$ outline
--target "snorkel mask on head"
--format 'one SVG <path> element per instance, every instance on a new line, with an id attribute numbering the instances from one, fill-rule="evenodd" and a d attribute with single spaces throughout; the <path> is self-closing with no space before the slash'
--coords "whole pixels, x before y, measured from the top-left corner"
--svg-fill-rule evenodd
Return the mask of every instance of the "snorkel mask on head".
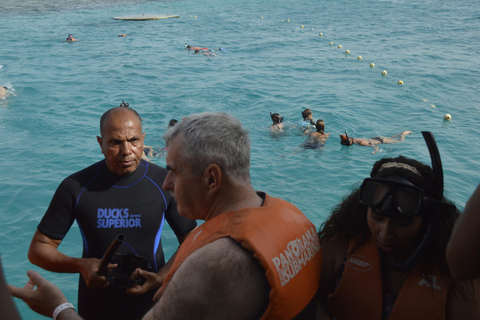
<path id="1" fill-rule="evenodd" d="M 271 118 L 274 123 L 278 123 L 278 124 L 283 122 L 284 121 L 284 117 L 280 116 L 280 114 L 278 113 L 271 113 L 270 111 Z"/>
<path id="2" fill-rule="evenodd" d="M 407 219 L 416 216 L 424 215 L 427 212 L 450 212 L 456 209 L 454 205 L 448 204 L 443 202 L 443 170 L 440 155 L 434 138 L 432 132 L 422 132 L 428 148 L 432 162 L 432 169 L 436 179 L 435 189 L 432 197 L 427 197 L 423 189 L 415 185 L 406 179 L 396 176 L 388 176 L 384 179 L 376 178 L 368 178 L 364 180 L 360 189 L 360 202 L 369 207 L 377 214 L 387 217 L 398 219 Z M 430 217 L 428 226 L 426 226 L 424 235 L 417 247 L 408 258 L 402 261 L 398 261 L 393 258 L 384 258 L 384 263 L 390 268 L 401 271 L 407 271 L 412 269 L 418 262 L 420 256 L 430 243 L 432 235 L 435 231 L 438 219 L 434 217 Z M 387 162 L 381 166 L 377 173 L 385 169 L 394 167 L 407 170 L 417 178 L 424 179 L 416 168 L 405 163 L 395 162 Z"/>
<path id="3" fill-rule="evenodd" d="M 122 99 L 122 103 L 118 106 L 121 107 L 129 107 L 129 103 L 128 103 L 123 100 Z"/>
<path id="4" fill-rule="evenodd" d="M 345 130 L 345 135 L 340 135 L 341 141 L 340 141 L 342 145 L 344 145 L 349 146 L 353 144 L 353 138 L 350 138 Z"/>

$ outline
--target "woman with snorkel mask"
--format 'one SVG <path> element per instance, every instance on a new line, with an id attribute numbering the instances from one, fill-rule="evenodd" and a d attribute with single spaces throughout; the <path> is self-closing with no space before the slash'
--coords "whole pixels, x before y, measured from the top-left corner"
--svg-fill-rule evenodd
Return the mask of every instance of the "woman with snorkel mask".
<path id="1" fill-rule="evenodd" d="M 365 179 L 360 188 L 355 189 L 334 209 L 332 214 L 322 226 L 319 235 L 322 248 L 322 269 L 317 319 L 398 319 L 475 319 L 480 316 L 474 302 L 472 283 L 455 282 L 448 268 L 445 256 L 445 249 L 455 221 L 459 214 L 455 206 L 443 198 L 443 175 L 441 171 L 441 162 L 432 136 L 434 148 L 425 136 L 431 153 L 433 149 L 432 163 L 435 170 L 415 160 L 403 157 L 381 159 L 374 164 L 370 177 Z"/>

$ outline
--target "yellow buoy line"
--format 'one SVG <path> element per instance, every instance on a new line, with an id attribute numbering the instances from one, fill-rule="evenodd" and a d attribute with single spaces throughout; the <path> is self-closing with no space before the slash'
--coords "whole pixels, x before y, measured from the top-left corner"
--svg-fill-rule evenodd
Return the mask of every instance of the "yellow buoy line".
<path id="1" fill-rule="evenodd" d="M 452 122 L 452 115 L 446 112 L 443 116 L 443 120 L 445 121 Z M 386 77 L 389 75 L 388 74 L 387 70 L 382 70 L 381 73 L 382 76 Z M 402 80 L 398 80 L 397 83 L 399 86 L 404 85 L 404 81 Z M 369 65 L 370 68 L 374 68 L 376 67 L 375 63 L 371 62 Z M 360 61 L 364 58 L 360 55 L 358 55 L 356 59 Z M 345 52 L 346 55 L 350 55 L 351 51 L 347 49 Z M 290 19 L 284 20 L 286 19 L 282 19 L 281 22 L 290 22 Z M 329 41 L 329 45 L 332 46 L 334 45 L 334 41 Z M 324 35 L 321 31 L 318 35 L 319 37 L 323 37 Z M 342 45 L 340 44 L 336 46 L 338 49 L 342 49 Z M 429 106 L 436 109 L 436 107 L 433 103 Z M 301 30 L 302 29 L 306 29 L 304 25 L 300 25 Z M 262 20 L 265 18 L 261 15 L 260 19 Z M 315 30 L 313 27 L 309 29 L 313 31 Z M 428 100 L 424 99 L 422 101 L 426 102 Z M 478 142 L 474 142 L 478 145 L 480 145 Z M 189 17 L 192 18 L 191 14 Z M 459 129 L 454 126 L 457 130 Z M 440 112 L 438 109 L 436 111 Z M 193 17 L 196 18 L 196 16 Z"/>

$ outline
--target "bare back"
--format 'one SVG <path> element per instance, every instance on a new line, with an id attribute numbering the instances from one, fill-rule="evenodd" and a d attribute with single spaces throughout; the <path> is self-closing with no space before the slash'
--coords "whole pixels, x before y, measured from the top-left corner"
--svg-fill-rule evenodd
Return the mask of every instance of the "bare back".
<path id="1" fill-rule="evenodd" d="M 265 309 L 269 288 L 263 269 L 250 253 L 245 250 L 236 242 L 229 238 L 222 238 L 204 246 L 193 253 L 186 259 L 175 274 L 159 301 L 144 319 L 160 319 L 165 320 L 176 319 L 258 319 Z"/>

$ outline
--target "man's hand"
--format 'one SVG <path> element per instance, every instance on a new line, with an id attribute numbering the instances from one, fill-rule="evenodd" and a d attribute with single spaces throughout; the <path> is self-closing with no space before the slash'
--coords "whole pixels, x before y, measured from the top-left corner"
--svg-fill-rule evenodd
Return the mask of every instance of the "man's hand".
<path id="1" fill-rule="evenodd" d="M 131 278 L 133 279 L 137 277 L 138 275 L 146 278 L 146 282 L 141 285 L 136 285 L 133 287 L 126 290 L 127 294 L 138 295 L 142 295 L 149 291 L 153 289 L 159 288 L 163 282 L 163 278 L 159 274 L 147 271 L 138 268 L 132 273 Z"/>
<path id="2" fill-rule="evenodd" d="M 109 284 L 106 280 L 105 276 L 101 276 L 98 274 L 99 268 L 100 260 L 96 258 L 84 258 L 79 260 L 79 267 L 80 273 L 84 278 L 88 288 L 103 288 Z M 119 264 L 109 264 L 107 268 L 112 269 L 116 268 Z"/>
<path id="3" fill-rule="evenodd" d="M 21 299 L 34 311 L 45 316 L 50 317 L 57 306 L 68 301 L 60 289 L 56 286 L 41 276 L 38 272 L 30 270 L 26 273 L 30 279 L 23 288 L 16 287 L 11 285 L 8 285 L 11 295 Z"/>

